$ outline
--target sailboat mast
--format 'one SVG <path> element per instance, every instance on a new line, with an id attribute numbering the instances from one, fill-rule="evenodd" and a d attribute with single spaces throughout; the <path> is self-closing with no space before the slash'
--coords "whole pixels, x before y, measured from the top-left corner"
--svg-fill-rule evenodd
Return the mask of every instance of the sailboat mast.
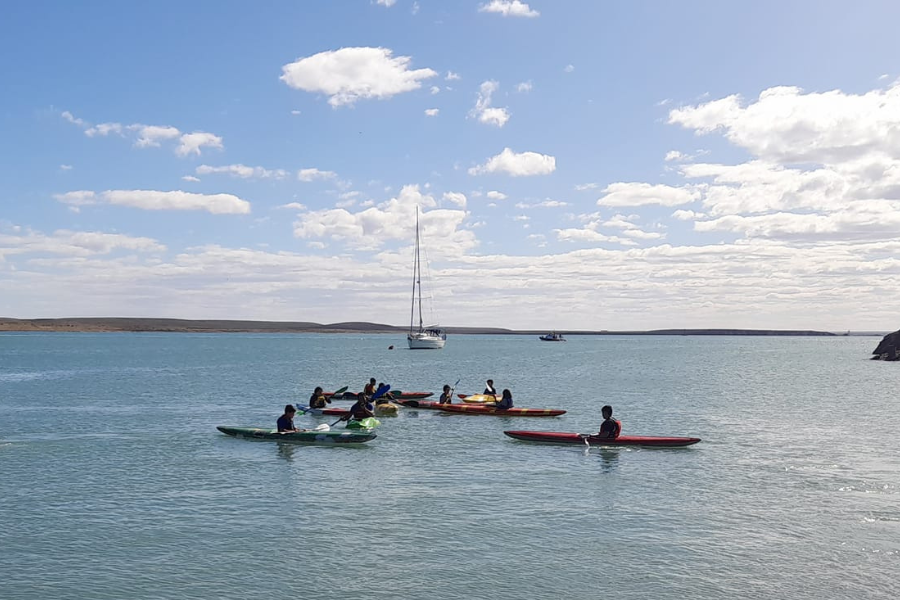
<path id="1" fill-rule="evenodd" d="M 419 259 L 419 245 L 418 222 L 418 208 L 417 206 L 416 225 L 416 238 L 413 275 L 412 298 L 411 304 L 410 327 L 410 333 L 412 333 L 414 329 L 415 310 L 416 300 L 416 287 L 419 277 L 418 273 L 419 269 L 418 263 Z"/>
<path id="2" fill-rule="evenodd" d="M 420 245 L 419 220 L 418 207 L 417 206 L 416 229 L 416 276 L 418 287 L 419 320 L 419 331 L 422 331 L 423 327 L 422 302 L 421 270 Z"/>

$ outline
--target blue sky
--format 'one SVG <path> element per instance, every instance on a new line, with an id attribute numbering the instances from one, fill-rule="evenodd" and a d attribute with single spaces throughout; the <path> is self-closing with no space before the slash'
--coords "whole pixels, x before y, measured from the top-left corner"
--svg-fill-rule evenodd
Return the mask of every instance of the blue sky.
<path id="1" fill-rule="evenodd" d="M 346 0 L 341 2 L 29 3 L 8 4 L 0 25 L 0 317 L 138 316 L 316 321 L 366 320 L 401 325 L 408 321 L 416 207 L 420 210 L 436 320 L 445 325 L 553 329 L 643 329 L 671 327 L 894 329 L 900 283 L 900 71 L 893 30 L 900 7 L 890 2 L 754 2 L 458 2 Z"/>

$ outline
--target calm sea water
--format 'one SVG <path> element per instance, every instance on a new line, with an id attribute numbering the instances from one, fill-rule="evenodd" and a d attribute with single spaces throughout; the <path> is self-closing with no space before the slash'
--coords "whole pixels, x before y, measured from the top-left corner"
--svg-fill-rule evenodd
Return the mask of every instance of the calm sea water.
<path id="1" fill-rule="evenodd" d="M 878 338 L 573 337 L 563 345 L 520 336 L 452 336 L 444 351 L 407 351 L 402 336 L 186 334 L 1 334 L 0 339 L 0 599 L 429 598 L 897 598 L 900 594 L 900 403 L 896 391 L 900 365 L 866 360 Z M 215 425 L 273 426 L 285 402 L 305 402 L 314 386 L 361 388 L 371 375 L 406 391 L 434 391 L 461 378 L 457 392 L 480 392 L 487 377 L 512 390 L 517 406 L 567 409 L 569 414 L 557 419 L 494 418 L 405 410 L 395 419 L 384 418 L 376 440 L 364 446 L 329 448 L 238 440 L 217 433 Z M 612 403 L 628 434 L 700 436 L 702 443 L 685 449 L 607 449 L 534 445 L 505 438 L 503 429 L 596 432 L 604 403 Z M 334 421 L 334 417 L 297 417 L 302 426 Z"/>

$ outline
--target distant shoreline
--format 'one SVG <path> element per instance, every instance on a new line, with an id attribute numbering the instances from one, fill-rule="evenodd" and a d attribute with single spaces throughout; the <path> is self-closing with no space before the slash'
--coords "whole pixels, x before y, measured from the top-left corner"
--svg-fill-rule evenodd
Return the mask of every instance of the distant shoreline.
<path id="1" fill-rule="evenodd" d="M 358 334 L 373 333 L 406 333 L 406 327 L 364 322 L 350 322 L 326 324 L 307 322 L 254 321 L 246 320 L 196 320 L 153 318 L 83 318 L 27 319 L 0 318 L 0 331 L 11 332 L 158 332 L 191 333 L 350 333 Z M 572 330 L 558 329 L 554 331 L 565 336 L 590 335 L 691 335 L 714 336 L 809 336 L 884 335 L 876 332 L 839 333 L 809 330 L 712 329 L 667 329 L 640 331 L 632 330 L 615 331 L 611 330 Z M 544 335 L 547 330 L 514 330 L 502 328 L 456 327 L 445 327 L 446 332 L 451 335 L 481 334 L 518 335 Z"/>

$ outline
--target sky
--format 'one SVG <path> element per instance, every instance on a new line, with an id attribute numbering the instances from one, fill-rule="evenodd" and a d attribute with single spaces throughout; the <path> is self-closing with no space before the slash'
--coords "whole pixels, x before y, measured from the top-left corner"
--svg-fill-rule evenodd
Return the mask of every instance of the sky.
<path id="1" fill-rule="evenodd" d="M 616 2 L 593 0 L 364 0 L 276 2 L 8 2 L 0 25 L 0 317 L 147 317 L 409 324 L 417 212 L 425 260 L 426 320 L 445 326 L 562 330 L 710 328 L 894 330 L 900 313 L 900 54 L 895 41 L 900 4 L 886 1 Z"/>

